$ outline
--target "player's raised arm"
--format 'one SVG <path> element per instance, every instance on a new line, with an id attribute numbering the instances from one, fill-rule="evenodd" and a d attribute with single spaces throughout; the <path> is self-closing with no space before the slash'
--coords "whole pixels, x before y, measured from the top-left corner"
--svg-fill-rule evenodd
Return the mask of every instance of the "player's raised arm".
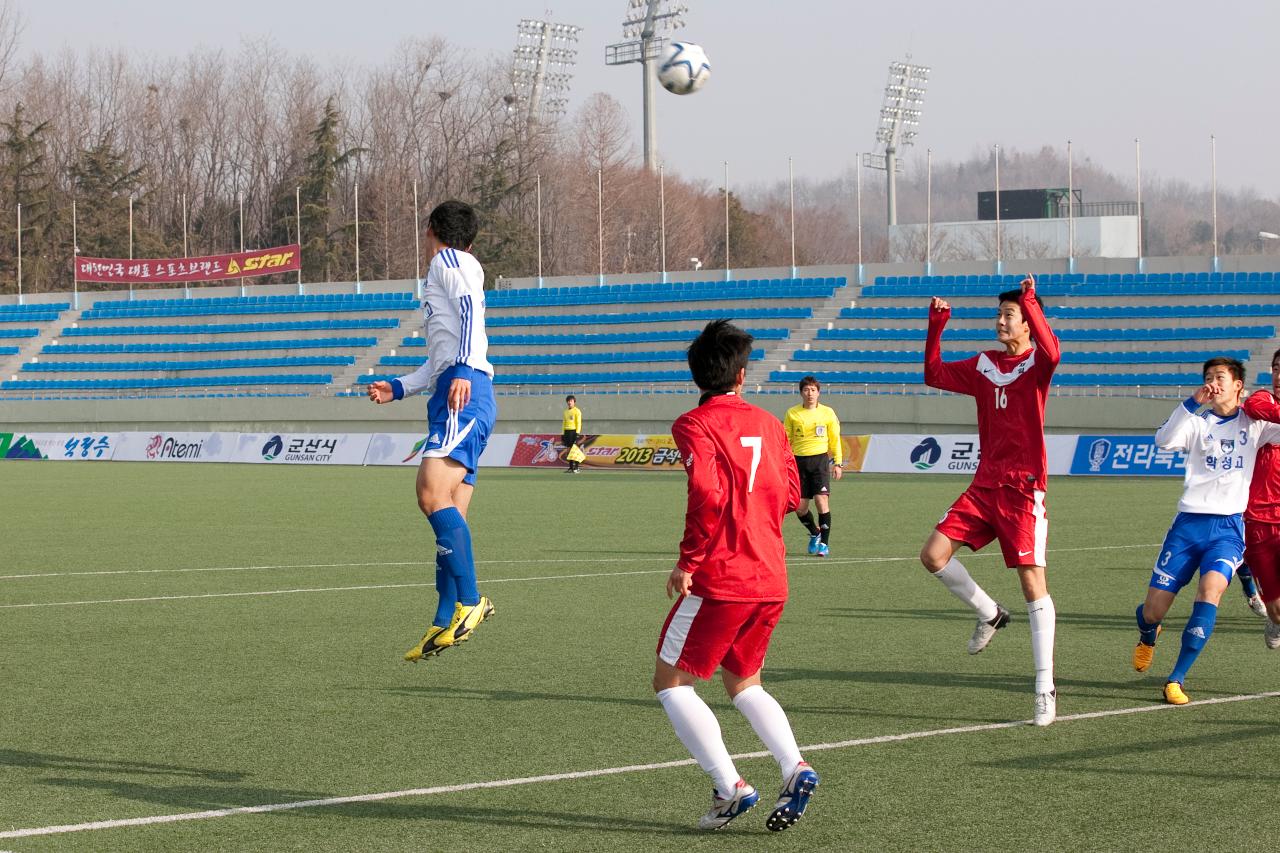
<path id="1" fill-rule="evenodd" d="M 943 362 L 941 355 L 941 341 L 943 329 L 950 317 L 951 308 L 948 302 L 938 297 L 933 297 L 930 304 L 924 362 L 924 376 L 926 385 L 944 390 L 966 394 L 970 393 L 969 372 L 962 366 L 962 362 Z"/>
<path id="2" fill-rule="evenodd" d="M 680 417 L 672 426 L 673 438 L 680 453 L 688 476 L 688 489 L 685 533 L 680 545 L 677 568 L 685 572 L 695 573 L 709 556 L 710 531 L 717 529 L 722 515 L 726 496 L 722 482 L 722 473 L 717 466 L 715 445 L 699 426 Z"/>
<path id="3" fill-rule="evenodd" d="M 1199 434 L 1204 422 L 1199 416 L 1202 407 L 1210 404 L 1221 391 L 1216 382 L 1206 382 L 1189 398 L 1178 405 L 1168 419 L 1157 431 L 1154 438 L 1156 445 L 1165 450 L 1187 450 L 1195 436 Z"/>
<path id="4" fill-rule="evenodd" d="M 1032 337 L 1036 343 L 1038 350 L 1046 356 L 1049 366 L 1055 366 L 1060 362 L 1061 354 L 1060 342 L 1052 331 L 1039 300 L 1036 297 L 1034 277 L 1028 275 L 1021 284 L 1022 294 L 1020 301 L 1023 318 L 1029 325 Z"/>

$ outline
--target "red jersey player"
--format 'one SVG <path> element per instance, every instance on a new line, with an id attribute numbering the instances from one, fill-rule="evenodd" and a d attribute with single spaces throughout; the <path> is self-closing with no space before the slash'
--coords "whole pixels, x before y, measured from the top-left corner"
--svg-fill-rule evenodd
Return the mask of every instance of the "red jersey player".
<path id="1" fill-rule="evenodd" d="M 1280 445 L 1268 444 L 1258 449 L 1245 517 L 1245 562 L 1251 570 L 1266 609 L 1267 622 L 1264 635 L 1266 646 L 1271 649 L 1280 648 Z M 1245 413 L 1253 419 L 1280 422 L 1280 350 L 1276 350 L 1271 361 L 1271 391 L 1257 390 L 1247 398 L 1244 404 Z"/>
<path id="2" fill-rule="evenodd" d="M 758 803 L 758 792 L 741 779 L 724 744 L 716 716 L 693 689 L 697 679 L 710 679 L 719 667 L 726 691 L 780 765 L 784 786 L 765 826 L 774 831 L 788 828 L 802 816 L 819 777 L 803 759 L 783 709 L 762 687 L 760 672 L 771 635 L 788 595 L 782 520 L 799 504 L 800 478 L 785 431 L 776 417 L 743 401 L 740 395 L 753 338 L 721 319 L 709 324 L 687 350 L 693 379 L 703 392 L 699 405 L 676 420 L 671 430 L 688 474 L 686 525 L 677 564 L 667 581 L 667 595 L 680 595 L 661 630 L 653 687 L 679 738 L 715 784 L 711 809 L 699 820 L 702 829 L 719 829 Z"/>
<path id="3" fill-rule="evenodd" d="M 990 350 L 962 361 L 944 362 L 941 357 L 941 336 L 950 314 L 950 304 L 936 297 L 931 301 L 925 355 L 925 381 L 929 386 L 975 397 L 981 456 L 972 484 L 944 515 L 922 549 L 921 560 L 926 569 L 978 614 L 977 624 L 967 647 L 970 654 L 980 653 L 1011 617 L 975 582 L 954 555 L 963 544 L 975 551 L 997 539 L 1008 567 L 1017 570 L 1028 609 L 1035 671 L 1035 725 L 1048 726 L 1056 717 L 1056 692 L 1053 679 L 1053 649 L 1056 615 L 1045 577 L 1047 521 L 1044 499 L 1047 482 L 1044 412 L 1052 376 L 1060 358 L 1060 347 L 1045 318 L 1033 279 L 1028 276 L 1019 289 L 1000 293 L 995 335 L 1003 350 Z"/>

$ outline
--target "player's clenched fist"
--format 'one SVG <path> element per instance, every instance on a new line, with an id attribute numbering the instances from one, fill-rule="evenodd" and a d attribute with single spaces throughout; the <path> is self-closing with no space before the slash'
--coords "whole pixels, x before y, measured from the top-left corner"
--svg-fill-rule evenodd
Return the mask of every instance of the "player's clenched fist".
<path id="1" fill-rule="evenodd" d="M 948 301 L 938 297 L 932 297 L 930 305 L 930 310 L 934 312 L 948 312 L 952 309 Z"/>

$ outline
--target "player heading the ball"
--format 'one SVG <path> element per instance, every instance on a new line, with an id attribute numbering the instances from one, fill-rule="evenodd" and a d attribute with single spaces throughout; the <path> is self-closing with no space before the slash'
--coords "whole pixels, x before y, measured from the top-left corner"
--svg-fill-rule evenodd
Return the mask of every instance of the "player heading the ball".
<path id="1" fill-rule="evenodd" d="M 925 568 L 977 614 L 977 623 L 967 648 L 971 655 L 983 651 L 997 631 L 1009 623 L 1010 615 L 976 583 L 955 556 L 962 545 L 977 551 L 994 540 L 998 541 L 1007 566 L 1017 571 L 1029 615 L 1035 681 L 1034 724 L 1047 727 L 1056 717 L 1056 690 L 1052 671 L 1056 614 L 1046 581 L 1047 510 L 1045 504 L 1047 461 L 1044 433 L 1045 407 L 1054 371 L 1060 360 L 1060 346 L 1048 323 L 1032 277 L 1027 276 L 1019 289 L 999 293 L 995 332 L 1000 347 L 960 361 L 944 362 L 941 357 L 941 335 L 950 315 L 950 304 L 934 296 L 930 306 L 924 365 L 925 381 L 929 386 L 975 397 L 981 458 L 970 487 L 948 509 L 923 546 L 920 557 Z"/>
<path id="2" fill-rule="evenodd" d="M 430 212 L 425 239 L 430 259 L 422 303 L 428 358 L 415 372 L 387 381 L 376 381 L 368 386 L 368 398 L 379 405 L 416 394 L 427 394 L 428 436 L 417 475 L 418 504 L 435 533 L 436 588 L 439 595 L 436 613 L 424 637 L 404 654 L 405 660 L 416 662 L 469 639 L 480 623 L 495 612 L 491 601 L 478 593 L 471 532 L 465 518 L 474 488 L 478 463 L 497 416 L 492 382 L 493 368 L 487 358 L 487 339 L 484 322 L 484 271 L 470 250 L 479 230 L 478 216 L 471 206 L 459 201 L 445 201 Z"/>

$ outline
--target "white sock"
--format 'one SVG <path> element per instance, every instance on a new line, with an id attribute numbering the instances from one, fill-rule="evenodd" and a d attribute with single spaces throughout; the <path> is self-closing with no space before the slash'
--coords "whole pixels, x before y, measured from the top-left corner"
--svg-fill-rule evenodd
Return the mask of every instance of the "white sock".
<path id="1" fill-rule="evenodd" d="M 1040 599 L 1027 603 L 1029 617 L 1033 658 L 1035 670 L 1035 693 L 1051 692 L 1055 689 L 1053 672 L 1054 666 L 1053 662 L 1056 616 L 1055 606 L 1050 596 L 1046 596 Z"/>
<path id="2" fill-rule="evenodd" d="M 702 769 L 712 776 L 718 795 L 726 799 L 732 797 L 740 777 L 723 742 L 720 727 L 714 713 L 698 695 L 692 686 L 678 686 L 658 691 L 657 696 L 672 724 L 678 737 Z"/>
<path id="3" fill-rule="evenodd" d="M 997 617 L 998 607 L 994 600 L 974 581 L 965 568 L 958 560 L 952 557 L 943 569 L 934 574 L 955 596 L 973 608 L 979 617 L 986 622 Z"/>
<path id="4" fill-rule="evenodd" d="M 803 759 L 786 715 L 779 703 L 759 685 L 752 685 L 739 692 L 733 699 L 734 705 L 747 719 L 756 733 L 778 763 L 785 783 Z"/>

